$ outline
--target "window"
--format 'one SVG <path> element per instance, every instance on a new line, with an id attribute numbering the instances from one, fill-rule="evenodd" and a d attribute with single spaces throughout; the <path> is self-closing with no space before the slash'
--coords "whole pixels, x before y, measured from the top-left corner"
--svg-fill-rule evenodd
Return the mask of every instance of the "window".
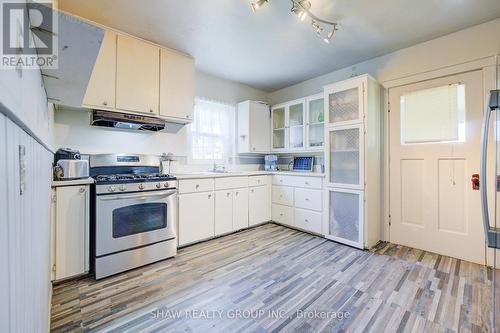
<path id="1" fill-rule="evenodd" d="M 465 85 L 460 83 L 411 92 L 400 97 L 401 117 L 401 138 L 402 144 L 453 142 L 465 142 Z"/>
<path id="2" fill-rule="evenodd" d="M 192 159 L 200 161 L 222 161 L 227 159 L 231 153 L 233 136 L 232 132 L 234 128 L 233 122 L 235 111 L 235 107 L 231 105 L 199 98 L 195 98 L 194 121 L 190 126 L 189 133 Z"/>

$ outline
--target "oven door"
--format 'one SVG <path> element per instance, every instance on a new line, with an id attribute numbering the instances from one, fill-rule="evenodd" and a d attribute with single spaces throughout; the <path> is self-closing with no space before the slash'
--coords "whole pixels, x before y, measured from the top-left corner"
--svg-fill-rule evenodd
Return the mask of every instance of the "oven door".
<path id="1" fill-rule="evenodd" d="M 134 193 L 128 193 L 112 195 L 98 195 L 96 201 L 96 257 L 140 247 L 159 242 L 176 239 L 177 209 L 177 190 L 166 190 L 164 191 L 157 191 Z"/>

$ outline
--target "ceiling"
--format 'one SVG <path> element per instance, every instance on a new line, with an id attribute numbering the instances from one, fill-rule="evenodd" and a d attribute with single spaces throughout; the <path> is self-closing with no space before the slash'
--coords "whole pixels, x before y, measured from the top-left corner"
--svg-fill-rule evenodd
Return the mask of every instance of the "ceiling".
<path id="1" fill-rule="evenodd" d="M 71 13 L 189 54 L 195 58 L 197 69 L 224 78 L 243 83 L 268 92 L 272 91 L 412 45 L 500 17 L 500 1 L 496 0 L 336 0 L 311 0 L 313 13 L 320 17 L 338 22 L 341 26 L 329 45 L 314 34 L 309 21 L 300 22 L 290 11 L 292 3 L 288 0 L 271 0 L 256 13 L 252 12 L 248 0 L 59 0 L 60 8 Z"/>

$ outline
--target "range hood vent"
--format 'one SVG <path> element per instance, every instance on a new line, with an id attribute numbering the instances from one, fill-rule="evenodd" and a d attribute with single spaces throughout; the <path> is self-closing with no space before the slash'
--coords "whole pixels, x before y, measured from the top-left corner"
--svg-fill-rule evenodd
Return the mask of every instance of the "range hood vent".
<path id="1" fill-rule="evenodd" d="M 132 130 L 149 131 L 157 132 L 163 130 L 165 127 L 165 120 L 154 117 L 145 116 L 100 110 L 92 110 L 91 125 L 112 128 Z"/>

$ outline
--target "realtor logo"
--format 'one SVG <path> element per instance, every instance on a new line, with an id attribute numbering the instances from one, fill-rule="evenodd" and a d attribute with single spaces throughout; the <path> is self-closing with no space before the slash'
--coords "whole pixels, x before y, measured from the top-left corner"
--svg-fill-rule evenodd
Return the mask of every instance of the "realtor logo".
<path id="1" fill-rule="evenodd" d="M 39 69 L 56 69 L 58 64 L 57 58 L 57 34 L 58 28 L 57 13 L 53 10 L 51 1 L 37 1 L 36 3 L 19 0 L 2 0 L 0 9 L 1 25 L 1 57 L 0 68 L 5 69 Z"/>

